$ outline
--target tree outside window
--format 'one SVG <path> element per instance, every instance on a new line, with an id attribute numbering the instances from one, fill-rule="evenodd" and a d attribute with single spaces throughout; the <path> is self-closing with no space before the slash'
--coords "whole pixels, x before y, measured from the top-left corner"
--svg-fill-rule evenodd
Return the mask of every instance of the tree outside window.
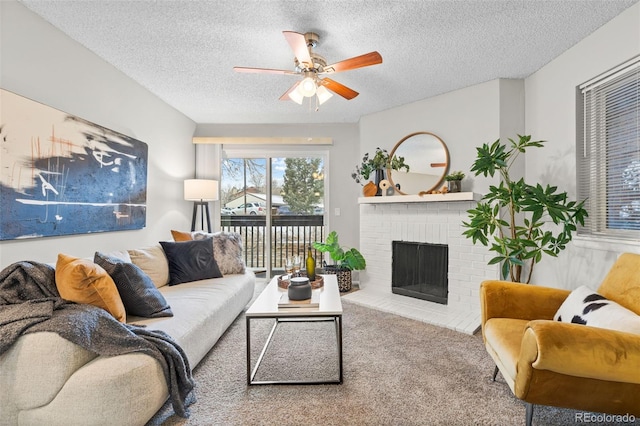
<path id="1" fill-rule="evenodd" d="M 285 203 L 289 205 L 291 211 L 300 214 L 313 214 L 316 207 L 323 204 L 324 195 L 323 166 L 321 158 L 287 158 L 285 161 L 286 168 L 284 172 L 284 176 L 282 190 L 281 194 Z"/>

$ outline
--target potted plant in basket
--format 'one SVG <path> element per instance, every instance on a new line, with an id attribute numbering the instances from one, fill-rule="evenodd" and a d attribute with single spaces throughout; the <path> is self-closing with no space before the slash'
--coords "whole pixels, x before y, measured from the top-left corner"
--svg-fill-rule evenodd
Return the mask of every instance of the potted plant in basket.
<path id="1" fill-rule="evenodd" d="M 366 261 L 360 252 L 354 248 L 347 249 L 340 246 L 338 240 L 338 236 L 336 231 L 332 231 L 328 235 L 325 242 L 314 242 L 313 247 L 317 250 L 323 253 L 328 252 L 331 258 L 336 264 L 323 267 L 325 273 L 337 275 L 339 289 L 343 292 L 351 290 L 352 283 L 351 270 L 363 270 L 366 266 Z"/>
<path id="2" fill-rule="evenodd" d="M 498 140 L 491 144 L 484 144 L 477 149 L 477 157 L 471 169 L 476 175 L 493 176 L 497 171 L 501 178 L 498 186 L 490 186 L 489 191 L 473 209 L 468 210 L 469 222 L 463 222 L 463 227 L 468 229 L 462 233 L 474 243 L 479 242 L 497 254 L 488 263 L 495 264 L 502 262 L 502 275 L 505 280 L 510 277 L 511 281 L 529 283 L 535 264 L 541 261 L 544 254 L 556 257 L 572 239 L 572 234 L 577 228 L 578 224 L 583 225 L 588 213 L 583 207 L 584 200 L 580 202 L 568 200 L 567 192 L 557 192 L 557 186 L 528 185 L 523 179 L 513 180 L 510 174 L 510 168 L 520 153 L 525 153 L 526 149 L 543 146 L 544 141 L 531 141 L 531 136 L 519 136 L 519 141 L 510 140 L 510 150 Z"/>
<path id="3" fill-rule="evenodd" d="M 448 192 L 461 192 L 461 182 L 465 175 L 462 171 L 455 171 L 447 175 L 443 178 L 447 181 L 447 186 Z"/>
<path id="4" fill-rule="evenodd" d="M 376 195 L 381 195 L 381 191 L 379 184 L 385 177 L 385 169 L 400 170 L 404 170 L 409 173 L 409 166 L 405 162 L 404 157 L 396 156 L 390 158 L 386 149 L 382 149 L 378 147 L 374 156 L 370 157 L 369 153 L 365 153 L 363 157 L 362 162 L 351 175 L 356 182 L 365 185 L 364 182 L 368 180 L 373 173 L 374 175 Z M 365 195 L 374 195 L 369 193 L 365 190 Z"/>

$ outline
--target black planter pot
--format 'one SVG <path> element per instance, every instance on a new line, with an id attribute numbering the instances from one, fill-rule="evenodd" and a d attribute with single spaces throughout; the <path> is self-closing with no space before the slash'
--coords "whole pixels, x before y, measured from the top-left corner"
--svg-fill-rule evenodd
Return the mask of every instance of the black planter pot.
<path id="1" fill-rule="evenodd" d="M 325 274 L 332 274 L 337 275 L 338 288 L 340 292 L 346 292 L 351 291 L 352 287 L 352 277 L 351 270 L 343 268 L 339 266 L 335 265 L 325 266 L 322 268 Z"/>
<path id="2" fill-rule="evenodd" d="M 449 181 L 447 182 L 448 192 L 461 192 L 461 181 L 459 180 L 452 180 L 454 181 Z"/>

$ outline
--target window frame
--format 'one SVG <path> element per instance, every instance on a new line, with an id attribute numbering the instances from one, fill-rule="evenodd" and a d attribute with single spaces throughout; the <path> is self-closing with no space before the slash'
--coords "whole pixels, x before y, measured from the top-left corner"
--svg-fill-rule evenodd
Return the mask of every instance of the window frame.
<path id="1" fill-rule="evenodd" d="M 610 205 L 612 198 L 617 195 L 624 197 L 624 189 L 620 184 L 615 194 L 610 194 L 610 188 L 616 188 L 608 178 L 608 173 L 615 168 L 611 161 L 616 159 L 613 154 L 623 150 L 623 144 L 616 145 L 609 128 L 611 116 L 607 110 L 609 97 L 619 102 L 628 99 L 616 94 L 625 83 L 639 88 L 628 97 L 633 103 L 629 109 L 631 115 L 636 114 L 639 119 L 632 125 L 635 135 L 630 138 L 636 141 L 635 160 L 640 160 L 640 54 L 622 64 L 592 79 L 577 87 L 578 120 L 576 144 L 576 178 L 578 199 L 586 199 L 585 206 L 589 213 L 584 227 L 578 227 L 577 239 L 590 240 L 610 244 L 620 243 L 640 246 L 640 228 L 632 229 L 622 229 L 611 226 L 615 219 L 610 216 Z"/>

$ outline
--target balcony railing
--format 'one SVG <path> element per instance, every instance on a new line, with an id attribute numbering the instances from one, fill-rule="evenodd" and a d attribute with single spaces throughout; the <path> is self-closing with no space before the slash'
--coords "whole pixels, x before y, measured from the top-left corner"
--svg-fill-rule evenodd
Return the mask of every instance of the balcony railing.
<path id="1" fill-rule="evenodd" d="M 296 255 L 306 257 L 307 249 L 314 241 L 324 241 L 324 217 L 320 215 L 273 215 L 271 221 L 271 246 L 269 250 L 266 244 L 266 217 L 257 215 L 230 215 L 221 217 L 221 230 L 239 233 L 242 237 L 244 252 L 244 259 L 247 266 L 253 268 L 267 268 L 266 258 L 269 252 L 271 256 L 271 267 L 272 271 L 284 270 L 285 259 L 289 256 Z M 322 257 L 321 253 L 311 250 L 318 265 Z"/>

